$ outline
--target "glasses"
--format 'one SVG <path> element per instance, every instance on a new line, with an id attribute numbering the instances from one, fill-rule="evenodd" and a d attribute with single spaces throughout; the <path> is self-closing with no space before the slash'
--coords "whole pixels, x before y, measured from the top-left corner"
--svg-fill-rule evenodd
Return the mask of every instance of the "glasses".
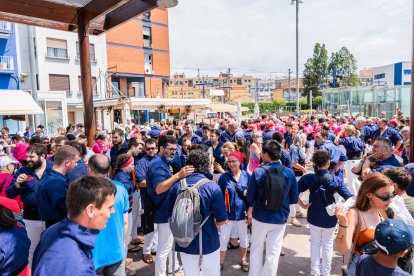
<path id="1" fill-rule="evenodd" d="M 157 149 L 154 147 L 150 147 L 152 148 L 147 148 L 144 150 L 149 151 L 153 151 Z"/>
<path id="2" fill-rule="evenodd" d="M 235 163 L 239 161 L 236 160 L 228 160 L 227 163 Z"/>
<path id="3" fill-rule="evenodd" d="M 178 149 L 176 148 L 165 148 L 168 149 L 170 151 L 176 151 Z"/>
<path id="4" fill-rule="evenodd" d="M 385 195 L 387 196 L 382 195 L 374 194 L 376 197 L 385 202 L 393 198 L 395 198 L 396 194 L 396 193 L 391 194 L 393 195 Z"/>

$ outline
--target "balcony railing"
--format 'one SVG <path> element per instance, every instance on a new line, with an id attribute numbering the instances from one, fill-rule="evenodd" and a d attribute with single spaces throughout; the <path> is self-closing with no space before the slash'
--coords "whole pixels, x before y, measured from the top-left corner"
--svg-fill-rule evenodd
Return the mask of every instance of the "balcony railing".
<path id="1" fill-rule="evenodd" d="M 12 56 L 0 56 L 0 71 L 14 71 L 14 60 Z"/>
<path id="2" fill-rule="evenodd" d="M 9 22 L 4 21 L 0 21 L 0 32 L 5 32 L 10 33 L 12 29 L 11 28 L 11 23 Z"/>

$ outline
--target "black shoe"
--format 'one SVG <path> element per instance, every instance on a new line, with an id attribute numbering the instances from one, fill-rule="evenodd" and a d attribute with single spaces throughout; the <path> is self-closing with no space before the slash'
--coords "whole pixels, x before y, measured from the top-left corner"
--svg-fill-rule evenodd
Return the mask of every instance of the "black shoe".
<path id="1" fill-rule="evenodd" d="M 285 252 L 283 250 L 280 252 L 280 256 L 285 256 Z"/>
<path id="2" fill-rule="evenodd" d="M 156 256 L 156 253 L 158 252 L 154 251 L 151 251 L 151 255 Z"/>
<path id="3" fill-rule="evenodd" d="M 235 249 L 239 248 L 240 247 L 239 243 L 238 245 L 233 245 L 230 240 L 227 247 L 228 250 Z"/>

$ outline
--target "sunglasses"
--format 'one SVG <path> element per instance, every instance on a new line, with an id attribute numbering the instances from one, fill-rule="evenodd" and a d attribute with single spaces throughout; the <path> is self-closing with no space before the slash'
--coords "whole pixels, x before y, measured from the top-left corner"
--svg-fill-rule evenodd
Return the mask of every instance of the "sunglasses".
<path id="1" fill-rule="evenodd" d="M 394 197 L 398 194 L 394 193 L 392 195 L 388 195 L 384 196 L 382 195 L 374 194 L 376 197 L 385 202 L 393 198 L 396 198 Z"/>
<path id="2" fill-rule="evenodd" d="M 156 150 L 156 148 L 154 147 L 150 147 L 152 148 L 147 147 L 146 150 L 147 151 Z"/>

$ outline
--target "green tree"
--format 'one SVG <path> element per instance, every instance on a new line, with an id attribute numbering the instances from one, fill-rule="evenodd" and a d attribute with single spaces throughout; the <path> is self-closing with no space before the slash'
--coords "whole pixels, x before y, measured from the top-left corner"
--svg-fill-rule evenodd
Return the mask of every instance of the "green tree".
<path id="1" fill-rule="evenodd" d="M 306 98 L 300 98 L 299 101 L 299 103 L 301 106 L 309 104 L 308 103 L 308 99 Z"/>
<path id="2" fill-rule="evenodd" d="M 313 56 L 307 60 L 305 64 L 305 68 L 303 73 L 304 77 L 303 84 L 304 89 L 303 96 L 305 96 L 309 99 L 310 95 L 310 91 L 312 91 L 313 98 L 322 94 L 319 90 L 321 85 L 325 83 L 326 81 L 325 77 L 327 73 L 328 65 L 328 53 L 326 49 L 325 44 L 316 43 L 314 47 Z"/>
<path id="3" fill-rule="evenodd" d="M 322 96 L 318 96 L 314 98 L 313 97 L 312 105 L 313 103 L 313 108 L 316 109 L 317 107 L 322 105 Z"/>
<path id="4" fill-rule="evenodd" d="M 286 100 L 283 98 L 275 98 L 273 101 L 273 105 L 276 107 L 282 107 L 286 106 Z"/>
<path id="5" fill-rule="evenodd" d="M 357 73 L 357 61 L 353 55 L 346 47 L 342 47 L 338 52 L 332 53 L 329 62 L 328 70 L 331 72 L 336 72 L 336 80 L 335 87 L 346 86 L 357 86 L 359 83 L 359 79 Z M 333 86 L 333 83 L 330 85 Z"/>

